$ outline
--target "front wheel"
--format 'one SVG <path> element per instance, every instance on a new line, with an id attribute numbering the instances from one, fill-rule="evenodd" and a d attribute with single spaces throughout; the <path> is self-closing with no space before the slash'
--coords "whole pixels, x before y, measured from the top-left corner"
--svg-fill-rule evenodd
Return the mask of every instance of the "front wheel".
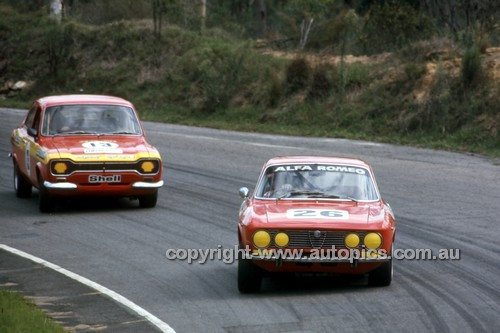
<path id="1" fill-rule="evenodd" d="M 392 254 L 391 259 L 383 264 L 379 267 L 373 271 L 369 273 L 368 280 L 368 284 L 371 286 L 388 286 L 391 284 L 393 273 Z"/>
<path id="2" fill-rule="evenodd" d="M 141 208 L 151 208 L 155 207 L 157 203 L 158 193 L 156 190 L 153 194 L 152 194 L 141 196 L 137 199 L 139 199 L 139 204 Z"/>
<path id="3" fill-rule="evenodd" d="M 250 259 L 244 259 L 241 254 L 238 259 L 238 288 L 241 293 L 254 293 L 259 291 L 261 287 L 263 274 L 262 273 L 262 269 L 254 264 Z"/>
<path id="4" fill-rule="evenodd" d="M 14 175 L 13 173 L 14 188 L 16 196 L 20 198 L 27 198 L 31 196 L 32 192 L 32 186 L 21 174 L 19 168 L 15 162 L 14 165 Z"/>
<path id="5" fill-rule="evenodd" d="M 49 194 L 43 185 L 43 181 L 41 177 L 39 177 L 39 208 L 40 212 L 45 213 L 51 213 L 55 211 L 56 204 L 55 202 L 55 198 Z"/>

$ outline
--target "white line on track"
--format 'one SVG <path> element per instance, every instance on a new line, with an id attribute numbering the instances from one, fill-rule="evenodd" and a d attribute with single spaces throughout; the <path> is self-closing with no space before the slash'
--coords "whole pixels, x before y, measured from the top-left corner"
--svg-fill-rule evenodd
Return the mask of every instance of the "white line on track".
<path id="1" fill-rule="evenodd" d="M 158 135 L 171 136 L 176 136 L 188 138 L 195 139 L 219 141 L 244 144 L 249 145 L 273 148 L 298 149 L 302 150 L 305 149 L 309 149 L 306 147 L 299 147 L 295 146 L 261 143 L 248 141 L 248 139 L 244 139 L 240 140 L 227 138 L 219 138 L 210 136 L 202 135 L 197 135 L 177 133 L 167 132 L 155 130 L 147 130 L 148 133 L 154 133 Z M 317 142 L 332 143 L 332 144 L 339 143 L 343 143 L 355 145 L 360 146 L 372 146 L 379 147 L 385 144 L 367 141 L 361 141 L 338 138 L 316 138 L 312 137 L 310 138 L 302 137 L 303 139 L 314 140 Z M 239 134 L 245 135 L 249 137 L 253 137 L 254 133 L 239 132 Z M 295 139 L 301 137 L 295 137 L 292 136 L 288 137 L 284 137 L 281 139 Z M 260 138 L 266 137 L 271 135 L 266 134 L 262 134 Z"/>
<path id="2" fill-rule="evenodd" d="M 196 139 L 207 140 L 220 141 L 227 142 L 244 144 L 249 145 L 266 147 L 273 148 L 299 149 L 303 149 L 305 148 L 290 146 L 280 145 L 260 143 L 245 141 L 241 141 L 232 139 L 218 138 L 208 136 L 198 135 L 192 135 L 177 133 L 173 133 L 163 132 L 155 130 L 147 130 L 148 133 L 154 132 L 156 134 L 170 136 L 177 136 Z"/>
<path id="3" fill-rule="evenodd" d="M 103 294 L 109 297 L 137 314 L 147 320 L 163 332 L 168 333 L 175 333 L 174 329 L 164 322 L 152 314 L 136 304 L 119 294 L 101 285 L 86 278 L 47 261 L 22 251 L 0 243 L 0 248 L 11 253 L 30 260 L 60 273 Z"/>

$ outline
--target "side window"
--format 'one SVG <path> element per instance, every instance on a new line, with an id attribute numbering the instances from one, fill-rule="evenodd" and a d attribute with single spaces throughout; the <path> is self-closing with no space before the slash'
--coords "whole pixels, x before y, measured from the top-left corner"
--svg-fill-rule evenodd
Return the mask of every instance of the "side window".
<path id="1" fill-rule="evenodd" d="M 39 128 L 41 117 L 41 111 L 40 107 L 37 107 L 36 110 L 34 119 L 32 127 L 34 129 L 39 130 Z"/>
<path id="2" fill-rule="evenodd" d="M 28 114 L 25 122 L 24 125 L 27 128 L 31 128 L 32 124 L 33 124 L 33 120 L 35 116 L 37 109 L 35 105 L 33 105 L 33 106 L 30 110 Z"/>

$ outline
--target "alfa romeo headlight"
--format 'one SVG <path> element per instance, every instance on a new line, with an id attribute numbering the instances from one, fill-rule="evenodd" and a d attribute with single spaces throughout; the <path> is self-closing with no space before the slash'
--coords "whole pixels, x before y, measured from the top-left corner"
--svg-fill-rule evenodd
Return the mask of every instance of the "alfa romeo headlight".
<path id="1" fill-rule="evenodd" d="M 344 240 L 345 244 L 348 248 L 356 248 L 360 243 L 360 239 L 358 235 L 354 233 L 349 233 L 345 238 Z"/>
<path id="2" fill-rule="evenodd" d="M 253 242 L 255 246 L 259 248 L 263 248 L 268 247 L 271 241 L 271 237 L 269 233 L 267 231 L 261 230 L 259 231 L 257 231 L 253 236 Z"/>
<path id="3" fill-rule="evenodd" d="M 289 241 L 289 237 L 286 233 L 282 232 L 275 234 L 275 236 L 274 241 L 277 247 L 284 247 L 288 245 Z"/>
<path id="4" fill-rule="evenodd" d="M 378 249 L 381 246 L 382 242 L 382 238 L 380 234 L 371 232 L 373 233 L 368 233 L 364 238 L 364 244 L 366 248 L 376 250 L 374 249 Z"/>

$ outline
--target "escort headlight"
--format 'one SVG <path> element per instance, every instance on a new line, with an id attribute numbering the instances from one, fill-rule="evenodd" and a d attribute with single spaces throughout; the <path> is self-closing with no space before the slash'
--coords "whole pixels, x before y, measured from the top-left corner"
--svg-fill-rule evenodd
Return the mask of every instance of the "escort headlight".
<path id="1" fill-rule="evenodd" d="M 154 174 L 158 173 L 160 164 L 158 160 L 143 160 L 138 163 L 138 169 L 141 173 L 146 174 Z"/>
<path id="2" fill-rule="evenodd" d="M 71 173 L 71 166 L 69 162 L 65 161 L 52 161 L 51 164 L 51 173 L 55 175 L 67 175 Z"/>

